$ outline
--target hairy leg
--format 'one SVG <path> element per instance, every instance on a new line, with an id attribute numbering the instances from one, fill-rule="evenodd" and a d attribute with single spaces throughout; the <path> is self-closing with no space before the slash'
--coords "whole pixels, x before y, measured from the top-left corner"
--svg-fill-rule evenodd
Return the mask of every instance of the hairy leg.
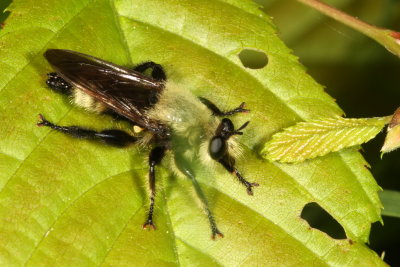
<path id="1" fill-rule="evenodd" d="M 166 80 L 166 75 L 164 70 L 162 66 L 154 62 L 150 61 L 139 64 L 134 69 L 134 70 L 139 72 L 144 73 L 147 69 L 151 69 L 152 70 L 151 74 L 153 78 L 157 80 L 164 81 Z"/>
<path id="2" fill-rule="evenodd" d="M 199 97 L 199 100 L 205 105 L 212 111 L 213 115 L 218 116 L 228 116 L 233 115 L 237 113 L 247 113 L 251 110 L 245 109 L 245 104 L 244 102 L 239 105 L 238 107 L 228 111 L 222 111 L 213 103 L 209 100 L 203 97 Z"/>
<path id="3" fill-rule="evenodd" d="M 252 188 L 258 186 L 259 186 L 259 184 L 254 182 L 252 183 L 247 181 L 241 174 L 234 166 L 234 159 L 228 156 L 223 158 L 218 161 L 226 170 L 235 175 L 239 182 L 244 185 L 247 189 L 248 196 L 249 195 L 253 195 L 253 193 Z"/>
<path id="4" fill-rule="evenodd" d="M 66 134 L 76 138 L 85 139 L 98 140 L 103 142 L 108 145 L 119 147 L 124 147 L 136 142 L 138 138 L 130 135 L 124 131 L 113 129 L 108 129 L 101 131 L 96 131 L 91 129 L 85 128 L 78 126 L 60 126 L 52 123 L 45 119 L 43 115 L 39 114 L 40 120 L 37 124 L 39 126 L 43 126 L 52 128 L 52 129 Z"/>
<path id="5" fill-rule="evenodd" d="M 152 149 L 149 156 L 149 176 L 150 198 L 150 203 L 148 215 L 147 219 L 143 226 L 144 229 L 150 228 L 155 229 L 155 226 L 153 222 L 153 217 L 155 198 L 156 193 L 155 182 L 155 166 L 160 164 L 165 154 L 166 148 L 167 147 L 160 147 L 160 146 Z"/>

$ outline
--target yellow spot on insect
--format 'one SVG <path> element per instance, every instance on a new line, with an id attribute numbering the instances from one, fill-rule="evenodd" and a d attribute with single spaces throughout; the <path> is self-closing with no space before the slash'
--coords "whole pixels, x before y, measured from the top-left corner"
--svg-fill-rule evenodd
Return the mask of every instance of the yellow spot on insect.
<path id="1" fill-rule="evenodd" d="M 144 130 L 144 129 L 136 125 L 135 126 L 134 124 L 133 129 L 135 133 L 139 133 Z"/>

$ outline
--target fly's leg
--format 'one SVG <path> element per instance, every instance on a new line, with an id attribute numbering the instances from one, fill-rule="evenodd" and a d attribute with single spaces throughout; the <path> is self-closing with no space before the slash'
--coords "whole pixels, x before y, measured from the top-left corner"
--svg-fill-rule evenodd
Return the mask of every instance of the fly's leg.
<path id="1" fill-rule="evenodd" d="M 153 78 L 160 81 L 165 81 L 166 79 L 166 75 L 164 70 L 162 66 L 161 65 L 151 61 L 150 61 L 139 64 L 133 70 L 143 73 L 147 70 L 150 69 L 152 70 L 151 74 L 152 78 Z"/>
<path id="2" fill-rule="evenodd" d="M 150 203 L 147 220 L 146 221 L 143 226 L 144 229 L 150 228 L 155 229 L 155 226 L 153 220 L 154 205 L 156 192 L 155 183 L 155 166 L 160 164 L 165 154 L 166 148 L 167 147 L 154 147 L 150 153 L 149 158 L 149 176 L 150 198 Z"/>
<path id="3" fill-rule="evenodd" d="M 82 139 L 99 140 L 109 145 L 119 147 L 124 147 L 137 141 L 139 138 L 132 136 L 125 132 L 120 130 L 110 129 L 104 130 L 99 132 L 94 130 L 77 126 L 60 126 L 52 123 L 44 118 L 44 116 L 40 114 L 40 121 L 36 124 L 39 126 L 43 126 L 52 128 L 52 129 L 66 134 L 76 138 Z M 151 152 L 149 158 L 149 182 L 151 194 L 150 195 L 150 205 L 147 219 L 143 227 L 144 228 L 150 227 L 156 229 L 153 222 L 154 202 L 156 192 L 155 187 L 155 166 L 160 164 L 161 161 L 165 154 L 166 147 L 155 147 Z"/>
<path id="4" fill-rule="evenodd" d="M 223 116 L 228 116 L 233 115 L 237 113 L 247 113 L 251 111 L 247 109 L 245 109 L 245 103 L 243 102 L 237 107 L 231 110 L 227 111 L 222 111 L 213 103 L 209 100 L 203 97 L 199 97 L 199 99 L 206 107 L 212 111 L 213 115 L 222 117 Z"/>
<path id="5" fill-rule="evenodd" d="M 234 166 L 235 161 L 234 160 L 234 159 L 229 156 L 225 156 L 227 157 L 224 157 L 218 161 L 225 169 L 234 175 L 235 175 L 239 182 L 245 186 L 247 190 L 248 195 L 253 195 L 253 187 L 259 186 L 259 184 L 254 182 L 252 183 L 247 181 L 241 174 Z"/>
<path id="6" fill-rule="evenodd" d="M 130 135 L 124 131 L 113 129 L 108 129 L 101 131 L 96 131 L 91 129 L 85 128 L 78 126 L 60 126 L 52 123 L 44 118 L 44 116 L 40 114 L 39 116 L 40 120 L 37 124 L 39 126 L 43 126 L 52 128 L 54 130 L 64 133 L 68 135 L 76 138 L 85 139 L 98 140 L 104 142 L 105 144 L 117 147 L 124 147 L 136 142 L 138 138 Z"/>

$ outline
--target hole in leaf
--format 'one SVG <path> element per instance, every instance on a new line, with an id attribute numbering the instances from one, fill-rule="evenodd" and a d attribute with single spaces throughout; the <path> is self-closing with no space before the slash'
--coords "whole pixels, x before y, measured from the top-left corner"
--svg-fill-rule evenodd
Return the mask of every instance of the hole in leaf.
<path id="1" fill-rule="evenodd" d="M 344 230 L 342 226 L 327 212 L 320 206 L 316 202 L 312 202 L 305 205 L 302 211 L 301 216 L 302 219 L 306 220 L 311 227 L 319 230 L 327 234 L 331 237 L 335 239 L 346 239 L 346 235 Z"/>
<path id="2" fill-rule="evenodd" d="M 239 54 L 239 58 L 241 61 L 244 67 L 254 69 L 260 69 L 266 66 L 268 62 L 268 58 L 266 54 L 263 52 L 258 50 L 250 49 L 243 49 Z"/>

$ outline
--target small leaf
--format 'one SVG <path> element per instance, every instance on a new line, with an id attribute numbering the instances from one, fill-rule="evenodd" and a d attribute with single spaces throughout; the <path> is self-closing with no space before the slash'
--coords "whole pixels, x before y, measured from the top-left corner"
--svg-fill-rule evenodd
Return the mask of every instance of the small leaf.
<path id="1" fill-rule="evenodd" d="M 262 151 L 263 156 L 271 161 L 290 162 L 300 162 L 309 159 L 328 154 L 330 152 L 334 152 L 347 147 L 358 145 L 368 141 L 376 136 L 388 122 L 389 117 L 375 118 L 349 119 L 338 117 L 321 120 L 316 120 L 305 122 L 301 122 L 282 131 L 275 134 L 270 141 L 266 143 Z"/>
<path id="2" fill-rule="evenodd" d="M 400 108 L 398 108 L 395 112 L 389 125 L 387 131 L 387 136 L 386 136 L 384 144 L 381 150 L 382 154 L 393 151 L 399 147 L 400 147 Z"/>

